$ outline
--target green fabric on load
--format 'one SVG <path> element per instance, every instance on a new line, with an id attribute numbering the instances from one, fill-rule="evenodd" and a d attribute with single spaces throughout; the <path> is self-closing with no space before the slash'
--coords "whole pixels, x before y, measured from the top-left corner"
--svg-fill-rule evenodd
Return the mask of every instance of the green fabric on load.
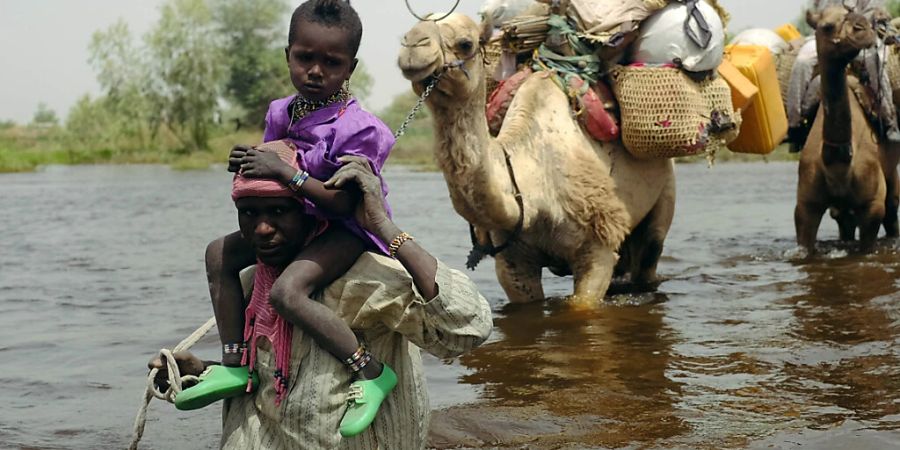
<path id="1" fill-rule="evenodd" d="M 603 70 L 603 63 L 593 50 L 581 40 L 576 32 L 564 17 L 559 15 L 551 15 L 548 21 L 550 28 L 548 35 L 550 39 L 557 38 L 565 39 L 576 55 L 572 56 L 561 55 L 553 51 L 543 44 L 538 48 L 533 68 L 537 71 L 551 69 L 566 82 L 574 75 L 576 75 L 589 83 L 596 83 L 605 74 Z"/>

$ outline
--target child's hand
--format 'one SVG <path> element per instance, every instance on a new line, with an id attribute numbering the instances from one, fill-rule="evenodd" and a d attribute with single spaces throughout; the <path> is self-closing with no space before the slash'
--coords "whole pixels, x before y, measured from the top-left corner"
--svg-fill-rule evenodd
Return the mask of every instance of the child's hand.
<path id="1" fill-rule="evenodd" d="M 243 159 L 246 154 L 252 147 L 245 145 L 235 145 L 232 149 L 229 155 L 228 166 L 227 171 L 236 173 L 240 170 Z"/>
<path id="2" fill-rule="evenodd" d="M 241 161 L 240 167 L 241 175 L 250 178 L 266 178 L 276 180 L 286 184 L 290 181 L 296 172 L 290 165 L 283 161 L 275 151 L 264 148 L 251 148 L 246 152 Z"/>

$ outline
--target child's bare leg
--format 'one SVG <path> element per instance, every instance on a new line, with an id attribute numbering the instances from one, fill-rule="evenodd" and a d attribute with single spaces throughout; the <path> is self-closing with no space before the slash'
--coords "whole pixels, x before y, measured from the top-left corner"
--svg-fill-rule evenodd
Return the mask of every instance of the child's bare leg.
<path id="1" fill-rule="evenodd" d="M 308 333 L 321 347 L 342 361 L 351 357 L 359 347 L 359 341 L 348 325 L 326 306 L 310 298 L 313 292 L 323 288 L 346 272 L 355 262 L 364 250 L 364 244 L 360 238 L 341 228 L 331 228 L 324 234 L 315 238 L 282 273 L 274 284 L 270 293 L 270 302 L 275 310 L 285 318 Z M 373 358 L 359 373 L 364 380 L 376 378 L 381 374 L 382 364 Z"/>
<path id="2" fill-rule="evenodd" d="M 210 242 L 206 250 L 206 270 L 209 289 L 217 324 L 220 339 L 223 344 L 237 344 L 243 342 L 244 313 L 246 306 L 239 275 L 241 270 L 255 263 L 255 253 L 249 242 L 242 238 L 239 232 L 235 232 Z M 242 354 L 238 353 L 231 353 L 225 354 L 223 350 L 222 364 L 226 366 L 240 366 Z"/>

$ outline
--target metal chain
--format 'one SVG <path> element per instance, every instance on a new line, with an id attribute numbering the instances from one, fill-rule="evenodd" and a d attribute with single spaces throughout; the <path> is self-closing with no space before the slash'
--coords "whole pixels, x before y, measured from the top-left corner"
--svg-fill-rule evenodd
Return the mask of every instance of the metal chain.
<path id="1" fill-rule="evenodd" d="M 444 72 L 439 73 L 441 74 L 436 75 L 426 87 L 414 106 L 409 113 L 403 122 L 394 134 L 394 138 L 398 139 L 405 134 L 407 128 L 423 105 L 426 98 L 429 96 Z"/>

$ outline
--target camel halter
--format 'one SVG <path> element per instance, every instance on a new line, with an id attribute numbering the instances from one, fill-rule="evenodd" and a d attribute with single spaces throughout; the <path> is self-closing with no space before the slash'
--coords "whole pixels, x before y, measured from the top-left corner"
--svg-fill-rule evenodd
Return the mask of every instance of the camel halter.
<path id="1" fill-rule="evenodd" d="M 424 18 L 414 12 L 409 2 L 409 0 L 405 0 L 406 6 L 411 15 L 420 21 L 435 21 L 443 20 L 454 12 L 458 6 L 461 0 L 456 0 L 454 6 L 446 14 L 439 18 L 433 19 Z"/>

